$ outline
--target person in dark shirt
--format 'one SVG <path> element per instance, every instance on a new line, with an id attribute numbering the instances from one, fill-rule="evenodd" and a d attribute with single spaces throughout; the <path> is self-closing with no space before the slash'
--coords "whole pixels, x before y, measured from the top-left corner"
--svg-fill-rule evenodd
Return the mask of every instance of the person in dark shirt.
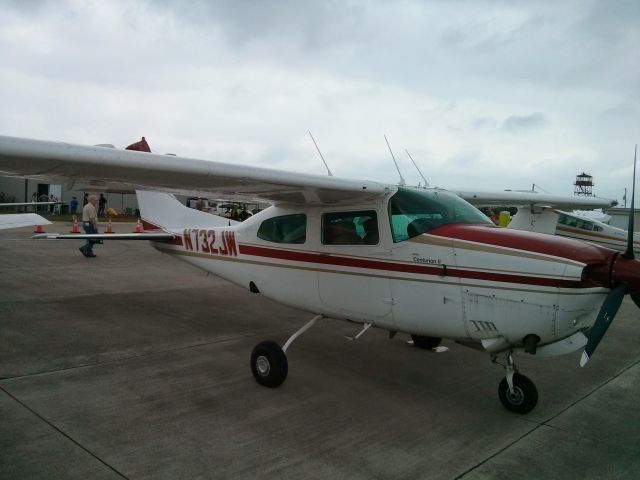
<path id="1" fill-rule="evenodd" d="M 100 194 L 99 200 L 98 217 L 104 216 L 105 214 L 105 210 L 107 201 L 103 194 Z"/>

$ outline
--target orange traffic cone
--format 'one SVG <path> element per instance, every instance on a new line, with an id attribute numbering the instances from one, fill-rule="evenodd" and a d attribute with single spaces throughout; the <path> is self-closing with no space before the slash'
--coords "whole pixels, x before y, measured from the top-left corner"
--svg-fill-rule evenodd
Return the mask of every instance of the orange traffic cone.
<path id="1" fill-rule="evenodd" d="M 104 233 L 110 234 L 114 233 L 112 226 L 111 220 L 111 216 L 110 218 L 109 216 L 108 223 L 107 227 Z"/>
<path id="2" fill-rule="evenodd" d="M 46 233 L 43 227 L 43 225 L 36 225 L 36 226 L 33 233 L 39 234 L 44 233 Z"/>
<path id="3" fill-rule="evenodd" d="M 78 225 L 76 216 L 73 216 L 73 226 L 71 231 L 69 232 L 74 234 L 78 234 L 80 233 Z"/>
<path id="4" fill-rule="evenodd" d="M 143 233 L 143 227 L 141 222 L 139 218 L 138 220 L 134 231 L 134 233 Z"/>

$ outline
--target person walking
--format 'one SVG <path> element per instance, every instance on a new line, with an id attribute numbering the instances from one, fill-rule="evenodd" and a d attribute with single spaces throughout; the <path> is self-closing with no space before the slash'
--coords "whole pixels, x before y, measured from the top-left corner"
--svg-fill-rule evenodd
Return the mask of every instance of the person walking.
<path id="1" fill-rule="evenodd" d="M 97 213 L 96 208 L 98 204 L 98 198 L 94 195 L 88 195 L 88 203 L 83 208 L 82 216 L 83 228 L 86 234 L 93 234 L 98 233 L 97 224 Z M 78 250 L 86 257 L 97 257 L 93 252 L 93 245 L 98 242 L 91 239 L 87 239 L 85 245 Z"/>

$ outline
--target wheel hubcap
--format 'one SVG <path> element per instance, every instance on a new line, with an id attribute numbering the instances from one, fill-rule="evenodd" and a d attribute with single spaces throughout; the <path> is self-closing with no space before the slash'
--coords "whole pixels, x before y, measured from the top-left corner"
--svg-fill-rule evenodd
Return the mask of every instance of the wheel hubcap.
<path id="1" fill-rule="evenodd" d="M 264 356 L 259 356 L 256 360 L 256 366 L 258 373 L 262 376 L 266 376 L 269 374 L 270 370 L 270 365 L 268 359 Z"/>
<path id="2" fill-rule="evenodd" d="M 524 394 L 522 390 L 518 387 L 514 386 L 512 391 L 507 390 L 507 398 L 511 404 L 516 405 L 520 405 L 523 403 L 524 399 Z"/>

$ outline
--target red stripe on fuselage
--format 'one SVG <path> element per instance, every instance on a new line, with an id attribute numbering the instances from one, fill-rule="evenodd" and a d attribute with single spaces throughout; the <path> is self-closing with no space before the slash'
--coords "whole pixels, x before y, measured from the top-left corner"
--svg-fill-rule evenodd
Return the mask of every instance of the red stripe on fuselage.
<path id="1" fill-rule="evenodd" d="M 143 230 L 147 231 L 162 230 L 161 227 L 158 226 L 144 219 L 141 219 Z"/>
<path id="2" fill-rule="evenodd" d="M 460 269 L 450 266 L 433 266 L 427 266 L 407 263 L 389 262 L 342 256 L 288 250 L 244 244 L 239 244 L 239 251 L 241 255 L 253 256 L 299 262 L 348 267 L 393 272 L 418 274 L 480 280 L 562 288 L 578 288 L 582 285 L 577 281 L 534 277 L 486 272 L 479 272 Z"/>
<path id="3" fill-rule="evenodd" d="M 544 254 L 576 261 L 588 265 L 610 263 L 616 252 L 609 249 L 581 241 L 556 236 L 491 226 L 472 224 L 450 224 L 431 230 L 429 234 L 453 239 L 464 240 L 484 244 L 515 249 L 523 251 Z"/>
<path id="4" fill-rule="evenodd" d="M 165 232 L 165 230 L 158 226 L 142 218 L 141 221 L 143 226 L 143 230 L 148 233 L 156 231 Z M 174 244 L 172 245 L 182 246 L 183 242 L 181 236 L 175 234 L 174 237 L 169 243 Z"/>

